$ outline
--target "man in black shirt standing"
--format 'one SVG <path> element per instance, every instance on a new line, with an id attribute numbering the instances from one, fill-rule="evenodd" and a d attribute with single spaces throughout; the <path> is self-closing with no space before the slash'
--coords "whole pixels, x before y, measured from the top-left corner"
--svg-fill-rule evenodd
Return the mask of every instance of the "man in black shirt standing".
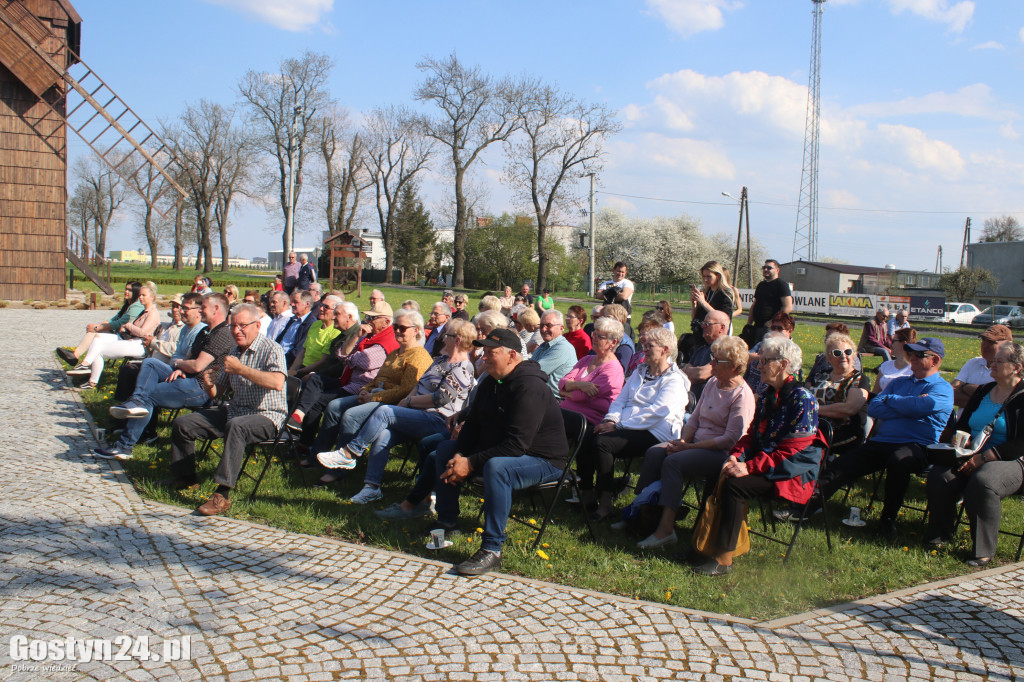
<path id="1" fill-rule="evenodd" d="M 779 312 L 790 313 L 793 307 L 792 291 L 790 285 L 779 277 L 779 262 L 773 259 L 767 259 L 762 267 L 763 281 L 758 284 L 755 290 L 754 299 L 748 314 L 748 328 L 744 329 L 743 338 L 751 348 L 761 340 L 768 330 L 767 326 L 769 321 Z"/>

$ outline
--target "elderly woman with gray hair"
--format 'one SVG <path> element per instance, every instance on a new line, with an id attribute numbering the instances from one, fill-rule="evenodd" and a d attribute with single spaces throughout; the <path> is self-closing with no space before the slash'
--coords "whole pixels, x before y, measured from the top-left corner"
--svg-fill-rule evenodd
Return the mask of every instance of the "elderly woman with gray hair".
<path id="1" fill-rule="evenodd" d="M 587 452 L 581 451 L 582 458 L 577 465 L 585 488 L 596 468 L 597 480 L 598 506 L 591 518 L 596 521 L 605 520 L 611 513 L 614 488 L 614 463 L 616 458 L 634 458 L 642 456 L 651 446 L 680 437 L 691 383 L 675 364 L 676 337 L 664 327 L 649 330 L 643 345 L 646 361 L 628 379 L 601 422 L 594 427 L 594 446 Z"/>
<path id="2" fill-rule="evenodd" d="M 818 404 L 812 393 L 800 384 L 793 375 L 802 365 L 802 351 L 795 342 L 780 336 L 763 340 L 759 361 L 762 379 L 768 385 L 757 399 L 753 418 L 747 432 L 732 449 L 722 468 L 718 512 L 718 528 L 714 538 L 715 553 L 708 562 L 694 567 L 696 573 L 711 576 L 725 575 L 730 572 L 748 499 L 781 497 L 797 504 L 806 504 L 812 494 L 820 463 L 821 451 L 817 441 L 818 421 Z"/>
<path id="3" fill-rule="evenodd" d="M 647 450 L 636 490 L 637 494 L 654 481 L 661 480 L 660 504 L 663 508 L 661 521 L 651 535 L 638 543 L 639 548 L 654 548 L 678 542 L 674 526 L 685 483 L 689 479 L 716 479 L 732 449 L 748 429 L 754 414 L 755 397 L 744 377 L 749 354 L 746 343 L 738 337 L 725 335 L 712 343 L 712 374 L 679 439 L 657 445 Z"/>

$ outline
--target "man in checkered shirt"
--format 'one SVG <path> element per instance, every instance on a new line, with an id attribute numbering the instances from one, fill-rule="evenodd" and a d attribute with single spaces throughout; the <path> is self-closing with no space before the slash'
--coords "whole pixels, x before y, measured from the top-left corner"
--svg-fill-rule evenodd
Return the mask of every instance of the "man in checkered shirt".
<path id="1" fill-rule="evenodd" d="M 253 304 L 236 305 L 231 317 L 231 331 L 237 344 L 236 350 L 224 358 L 224 373 L 217 377 L 214 370 L 208 370 L 201 375 L 200 381 L 210 398 L 229 398 L 227 403 L 177 418 L 172 425 L 171 471 L 178 488 L 196 483 L 194 442 L 198 439 L 224 438 L 224 451 L 214 477 L 218 486 L 216 492 L 196 511 L 205 516 L 220 515 L 232 505 L 228 495 L 237 481 L 246 446 L 251 443 L 274 438 L 287 415 L 286 383 L 287 369 L 284 351 L 280 345 L 260 334 L 260 312 Z"/>

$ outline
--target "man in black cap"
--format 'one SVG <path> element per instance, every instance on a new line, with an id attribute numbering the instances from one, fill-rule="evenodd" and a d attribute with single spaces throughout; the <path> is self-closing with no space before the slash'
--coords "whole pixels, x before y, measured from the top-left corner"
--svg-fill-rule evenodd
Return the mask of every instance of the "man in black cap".
<path id="1" fill-rule="evenodd" d="M 484 487 L 484 530 L 481 547 L 472 557 L 455 566 L 455 572 L 465 575 L 478 575 L 500 568 L 502 547 L 513 491 L 557 479 L 564 468 L 568 449 L 561 412 L 547 382 L 547 376 L 534 361 L 522 361 L 520 338 L 513 330 L 498 328 L 473 344 L 484 348 L 483 363 L 487 375 L 479 384 L 457 440 L 442 442 L 435 454 L 435 465 L 439 476 L 436 487 L 437 528 L 453 531 L 457 530 L 460 484 L 474 473 L 482 476 Z"/>
<path id="2" fill-rule="evenodd" d="M 929 463 L 924 448 L 938 442 L 953 407 L 953 390 L 949 383 L 938 374 L 944 355 L 944 344 L 939 338 L 923 337 L 915 343 L 905 343 L 904 349 L 910 363 L 912 375 L 894 378 L 868 405 L 868 414 L 880 424 L 872 437 L 861 445 L 838 458 L 818 480 L 823 499 L 827 499 L 839 489 L 866 475 L 886 468 L 884 505 L 879 523 L 879 533 L 888 539 L 896 537 L 895 519 L 900 508 L 912 474 L 921 473 Z"/>

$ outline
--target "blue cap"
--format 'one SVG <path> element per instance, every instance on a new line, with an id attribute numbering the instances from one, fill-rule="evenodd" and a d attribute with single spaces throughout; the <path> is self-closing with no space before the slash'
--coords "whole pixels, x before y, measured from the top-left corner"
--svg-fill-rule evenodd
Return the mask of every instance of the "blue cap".
<path id="1" fill-rule="evenodd" d="M 940 358 L 944 358 L 944 345 L 941 339 L 934 337 L 923 337 L 918 339 L 915 343 L 905 343 L 903 348 L 918 351 L 928 351 L 934 353 Z"/>

